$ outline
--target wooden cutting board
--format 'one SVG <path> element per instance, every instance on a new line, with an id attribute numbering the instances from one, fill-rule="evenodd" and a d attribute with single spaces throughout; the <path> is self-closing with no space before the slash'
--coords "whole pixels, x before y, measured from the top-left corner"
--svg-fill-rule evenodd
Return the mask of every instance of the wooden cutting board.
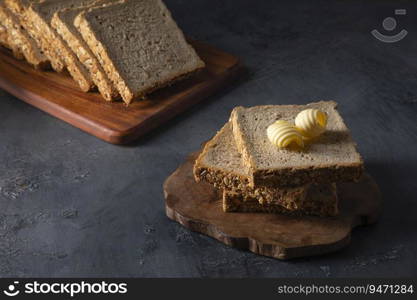
<path id="1" fill-rule="evenodd" d="M 205 70 L 185 80 L 176 83 L 171 86 L 152 93 L 147 100 L 135 102 L 128 106 L 121 102 L 106 103 L 98 93 L 83 93 L 66 73 L 60 74 L 50 71 L 37 71 L 25 62 L 16 60 L 8 50 L 4 49 L 0 50 L 0 87 L 20 99 L 84 131 L 110 143 L 119 144 L 126 144 L 136 139 L 180 113 L 192 105 L 205 99 L 232 81 L 242 68 L 238 58 L 201 42 L 190 41 L 207 66 Z"/>
<path id="2" fill-rule="evenodd" d="M 166 214 L 171 219 L 194 231 L 202 233 L 212 237 L 227 245 L 241 249 L 249 250 L 255 253 L 280 259 L 286 259 L 323 254 L 339 250 L 349 244 L 351 231 L 355 226 L 375 223 L 381 211 L 381 199 L 378 186 L 370 176 L 366 175 L 357 183 L 348 183 L 338 184 L 338 193 L 340 214 L 335 217 L 316 217 L 312 216 L 294 217 L 277 214 L 257 213 L 225 213 L 222 209 L 221 195 L 209 183 L 196 183 L 192 173 L 192 168 L 197 154 L 192 154 L 187 159 L 164 183 L 164 191 L 166 203 Z"/>

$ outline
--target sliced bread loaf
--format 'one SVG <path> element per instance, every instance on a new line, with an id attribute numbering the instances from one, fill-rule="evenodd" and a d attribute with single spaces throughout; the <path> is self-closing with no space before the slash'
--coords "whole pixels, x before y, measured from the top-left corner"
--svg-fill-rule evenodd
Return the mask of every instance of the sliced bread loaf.
<path id="1" fill-rule="evenodd" d="M 305 215 L 311 215 L 323 217 L 331 216 L 335 216 L 339 213 L 338 204 L 338 198 L 335 184 L 331 185 L 321 185 L 323 186 L 311 185 L 308 189 L 306 199 L 299 209 L 286 208 L 286 207 L 276 203 L 260 203 L 257 198 L 243 194 L 223 190 L 223 210 L 226 212 L 244 212 L 249 213 L 254 212 L 277 213 L 300 216 Z"/>
<path id="2" fill-rule="evenodd" d="M 121 1 L 123 0 L 93 0 L 90 6 L 75 8 L 68 8 L 55 12 L 51 23 L 53 27 L 67 43 L 70 48 L 75 54 L 80 61 L 90 73 L 92 79 L 101 94 L 106 101 L 111 101 L 120 97 L 114 85 L 108 77 L 98 61 L 74 25 L 74 18 L 80 13 L 93 6 L 110 5 Z"/>
<path id="3" fill-rule="evenodd" d="M 237 147 L 245 162 L 250 168 L 251 175 L 250 186 L 297 186 L 309 183 L 325 183 L 357 180 L 363 172 L 363 162 L 349 131 L 336 109 L 337 105 L 335 101 L 323 101 L 306 105 L 274 105 L 258 106 L 249 108 L 239 107 L 235 108 L 230 116 Z M 302 151 L 280 149 L 270 142 L 266 132 L 269 125 L 280 119 L 292 122 L 299 112 L 308 108 L 314 108 L 326 112 L 328 116 L 327 130 L 319 139 L 310 144 Z"/>
<path id="4" fill-rule="evenodd" d="M 2 4 L 0 4 L 0 18 L 4 24 L 7 30 L 10 43 L 13 47 L 18 49 L 20 53 L 22 53 L 27 62 L 34 66 L 37 69 L 47 69 L 50 65 L 48 59 L 45 57 L 36 44 L 36 43 L 28 34 L 20 24 L 19 18 L 10 10 Z"/>
<path id="5" fill-rule="evenodd" d="M 128 103 L 135 99 L 143 96 L 156 88 L 164 86 L 179 78 L 204 67 L 204 63 L 198 56 L 194 50 L 186 41 L 183 34 L 172 18 L 170 13 L 161 0 L 127 0 L 123 3 L 105 7 L 91 8 L 77 16 L 74 23 L 88 45 L 118 90 L 124 101 Z"/>
<path id="6" fill-rule="evenodd" d="M 95 86 L 89 73 L 82 63 L 78 59 L 66 43 L 51 26 L 51 21 L 54 13 L 62 9 L 78 7 L 87 5 L 93 1 L 91 0 L 67 0 L 63 1 L 55 0 L 40 0 L 42 1 L 32 3 L 26 11 L 26 17 L 29 23 L 32 24 L 42 48 L 48 57 L 55 66 L 59 66 L 57 71 L 62 70 L 61 65 L 63 64 L 73 78 L 78 84 L 82 90 L 86 92 L 92 90 Z"/>
<path id="7" fill-rule="evenodd" d="M 308 200 L 307 193 L 311 185 L 287 188 L 271 188 L 258 186 L 254 188 L 250 187 L 249 183 L 251 175 L 249 168 L 244 164 L 238 151 L 234 140 L 231 125 L 232 124 L 228 123 L 215 135 L 215 137 L 206 144 L 202 152 L 197 159 L 194 166 L 194 176 L 197 182 L 201 181 L 205 181 L 213 184 L 216 188 L 223 189 L 232 193 L 255 199 L 261 204 L 277 204 L 289 210 L 295 210 L 302 209 Z M 328 185 L 319 186 L 323 189 L 329 189 Z"/>

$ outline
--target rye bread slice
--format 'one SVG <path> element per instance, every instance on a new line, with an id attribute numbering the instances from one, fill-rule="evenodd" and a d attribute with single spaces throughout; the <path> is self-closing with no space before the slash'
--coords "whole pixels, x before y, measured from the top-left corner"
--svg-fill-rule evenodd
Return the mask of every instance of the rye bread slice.
<path id="1" fill-rule="evenodd" d="M 67 0 L 63 1 L 55 0 L 44 0 L 32 3 L 26 11 L 26 18 L 33 28 L 40 41 L 40 45 L 51 61 L 53 66 L 59 66 L 57 71 L 62 71 L 62 63 L 82 90 L 86 92 L 91 91 L 95 86 L 91 78 L 90 74 L 84 66 L 78 59 L 67 44 L 51 26 L 51 21 L 55 12 L 67 8 L 81 7 L 93 2 L 93 0 Z"/>
<path id="2" fill-rule="evenodd" d="M 357 180 L 363 174 L 363 162 L 349 131 L 340 115 L 336 109 L 337 103 L 333 101 L 322 101 L 305 105 L 272 105 L 258 106 L 249 108 L 237 107 L 232 111 L 231 120 L 236 144 L 239 152 L 251 171 L 250 186 L 297 186 L 309 183 L 326 183 Z M 315 108 L 324 111 L 328 114 L 328 122 L 326 132 L 302 151 L 280 149 L 270 142 L 266 133 L 268 126 L 277 120 L 282 119 L 292 122 L 299 112 L 308 108 Z"/>
<path id="3" fill-rule="evenodd" d="M 77 8 L 69 8 L 56 12 L 53 17 L 51 22 L 52 26 L 64 40 L 80 61 L 89 72 L 94 83 L 105 100 L 110 101 L 118 99 L 120 95 L 114 85 L 108 77 L 98 61 L 74 25 L 74 18 L 80 13 L 93 6 L 110 5 L 120 2 L 122 0 L 95 0 L 88 6 Z"/>
<path id="4" fill-rule="evenodd" d="M 289 188 L 277 188 L 259 187 L 253 188 L 249 186 L 251 174 L 249 168 L 244 164 L 238 151 L 233 136 L 231 124 L 227 123 L 210 141 L 206 143 L 202 152 L 197 159 L 194 165 L 194 176 L 197 182 L 204 181 L 211 183 L 217 188 L 226 190 L 236 194 L 243 195 L 255 199 L 261 204 L 274 204 L 279 205 L 289 210 L 297 210 L 302 209 L 308 199 L 307 194 L 312 185 L 307 185 Z M 329 185 L 319 186 L 323 189 L 328 189 Z"/>
<path id="5" fill-rule="evenodd" d="M 28 63 L 30 63 L 34 68 L 39 69 L 48 69 L 50 65 L 48 60 L 43 54 L 38 47 L 36 43 L 28 34 L 20 24 L 19 18 L 10 10 L 3 4 L 0 4 L 0 18 L 7 30 L 9 44 L 12 45 L 12 48 L 18 49 L 19 53 L 21 53 Z"/>
<path id="6" fill-rule="evenodd" d="M 244 194 L 223 190 L 223 210 L 226 212 L 241 212 L 250 213 L 254 212 L 273 213 L 277 213 L 296 216 L 310 215 L 324 217 L 335 216 L 339 213 L 336 185 L 332 184 L 333 185 L 311 185 L 308 189 L 306 199 L 299 209 L 289 209 L 277 203 L 260 203 L 258 198 Z"/>
<path id="7" fill-rule="evenodd" d="M 186 41 L 182 32 L 172 18 L 170 13 L 161 0 L 126 0 L 125 2 L 107 7 L 100 7 L 92 8 L 78 15 L 74 23 L 88 45 L 118 90 L 124 101 L 128 104 L 135 99 L 144 97 L 148 93 L 160 87 L 170 84 L 175 80 L 204 67 L 204 63 L 198 56 L 194 50 Z"/>

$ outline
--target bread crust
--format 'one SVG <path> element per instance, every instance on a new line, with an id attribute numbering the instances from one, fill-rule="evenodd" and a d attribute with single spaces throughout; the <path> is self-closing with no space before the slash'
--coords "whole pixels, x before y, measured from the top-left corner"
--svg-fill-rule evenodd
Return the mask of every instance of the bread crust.
<path id="1" fill-rule="evenodd" d="M 305 200 L 299 208 L 293 208 L 284 206 L 279 203 L 260 203 L 258 198 L 252 196 L 229 191 L 223 189 L 223 208 L 224 212 L 241 212 L 250 213 L 255 212 L 272 213 L 287 214 L 285 215 L 298 216 L 309 215 L 313 216 L 328 217 L 335 216 L 339 213 L 337 192 L 335 184 L 327 186 L 324 190 L 320 191 L 316 186 L 309 189 Z"/>

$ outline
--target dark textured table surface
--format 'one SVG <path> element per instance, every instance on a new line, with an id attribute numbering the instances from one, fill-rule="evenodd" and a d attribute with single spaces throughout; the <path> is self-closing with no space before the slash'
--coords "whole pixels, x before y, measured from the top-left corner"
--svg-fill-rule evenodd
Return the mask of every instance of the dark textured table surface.
<path id="1" fill-rule="evenodd" d="M 395 1 L 356 1 L 192 0 L 168 0 L 168 4 L 178 22 L 187 34 L 240 56 L 249 70 L 248 76 L 235 86 L 211 98 L 130 146 L 124 147 L 107 144 L 28 105 L 0 90 L 0 276 L 117 276 L 160 277 L 341 277 L 345 276 L 376 277 L 417 275 L 417 25 L 417 3 Z M 383 193 L 384 209 L 381 219 L 376 225 L 354 230 L 350 246 L 340 252 L 328 255 L 283 262 L 227 247 L 210 238 L 188 231 L 165 217 L 162 182 L 184 159 L 188 153 L 197 149 L 218 130 L 227 119 L 232 108 L 238 105 L 281 104 L 305 103 L 320 99 L 336 99 L 366 162 L 367 170 L 378 182 Z M 387 34 L 382 27 L 382 19 L 394 16 L 399 25 L 390 35 L 406 28 L 409 33 L 402 41 L 390 44 L 377 41 L 369 32 L 375 28 Z M 395 16 L 393 11 L 398 8 L 407 9 L 407 15 Z"/>

